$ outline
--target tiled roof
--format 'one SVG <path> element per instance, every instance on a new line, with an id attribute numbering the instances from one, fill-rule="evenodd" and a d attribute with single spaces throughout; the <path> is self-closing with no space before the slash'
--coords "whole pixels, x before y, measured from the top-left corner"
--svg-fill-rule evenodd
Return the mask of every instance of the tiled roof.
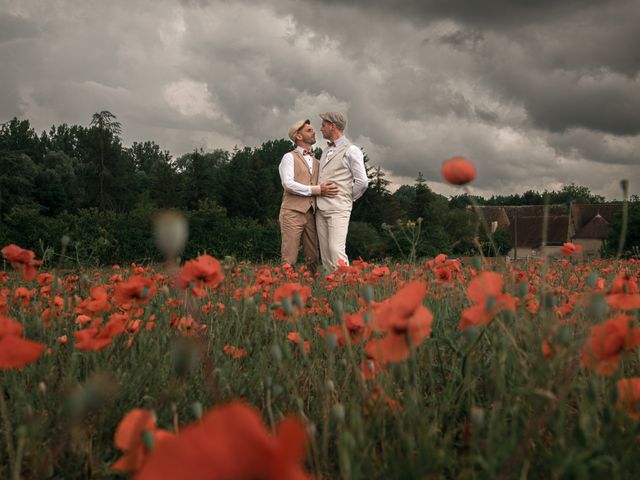
<path id="1" fill-rule="evenodd" d="M 578 231 L 574 238 L 585 239 L 603 239 L 607 238 L 608 232 L 609 223 L 604 217 L 597 213 L 583 228 Z"/>
<path id="2" fill-rule="evenodd" d="M 509 231 L 511 238 L 514 243 L 517 241 L 517 247 L 529 247 L 534 248 L 539 247 L 542 243 L 542 239 L 544 216 L 529 216 L 525 217 L 518 217 L 517 222 L 513 222 L 510 227 Z M 546 245 L 560 245 L 568 241 L 569 215 L 561 215 L 559 216 L 549 216 L 547 219 L 547 234 Z"/>

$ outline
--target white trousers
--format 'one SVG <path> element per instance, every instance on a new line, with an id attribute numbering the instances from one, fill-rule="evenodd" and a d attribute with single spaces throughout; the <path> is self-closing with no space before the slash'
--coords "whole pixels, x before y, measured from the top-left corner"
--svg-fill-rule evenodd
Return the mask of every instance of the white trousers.
<path id="1" fill-rule="evenodd" d="M 319 243 L 321 259 L 325 274 L 330 274 L 338 268 L 338 261 L 342 260 L 348 265 L 348 258 L 346 254 L 346 241 L 351 211 L 325 211 L 317 209 L 316 214 L 316 226 Z"/>

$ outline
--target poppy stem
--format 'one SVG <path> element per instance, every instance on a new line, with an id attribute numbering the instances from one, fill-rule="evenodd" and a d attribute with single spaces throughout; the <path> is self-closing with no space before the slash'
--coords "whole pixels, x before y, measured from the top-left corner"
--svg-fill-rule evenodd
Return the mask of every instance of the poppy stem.
<path id="1" fill-rule="evenodd" d="M 622 219 L 622 223 L 618 245 L 618 248 L 616 256 L 616 260 L 619 260 L 624 250 L 624 246 L 627 234 L 629 209 L 628 206 L 628 190 L 623 185 L 623 202 Z"/>
<path id="2" fill-rule="evenodd" d="M 5 399 L 5 393 L 3 387 L 0 391 L 0 412 L 2 419 L 3 427 L 9 460 L 10 465 L 15 465 L 15 451 L 13 441 L 12 432 L 12 428 Z"/>
<path id="3" fill-rule="evenodd" d="M 25 440 L 25 436 L 24 432 L 19 431 L 25 427 L 20 427 L 18 430 L 18 443 L 16 456 L 14 465 L 13 466 L 13 480 L 20 480 L 21 476 L 21 466 L 24 448 Z"/>

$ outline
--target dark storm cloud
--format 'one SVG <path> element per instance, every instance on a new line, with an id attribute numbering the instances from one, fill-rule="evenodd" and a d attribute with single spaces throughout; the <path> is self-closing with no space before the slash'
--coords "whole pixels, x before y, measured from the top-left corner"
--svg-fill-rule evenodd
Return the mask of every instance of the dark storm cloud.
<path id="1" fill-rule="evenodd" d="M 474 26 L 485 28 L 517 28 L 523 25 L 542 22 L 548 19 L 574 12 L 578 9 L 586 9 L 593 5 L 602 5 L 602 0 L 539 0 L 535 1 L 519 0 L 487 0 L 479 1 L 457 0 L 368 0 L 363 2 L 359 0 L 310 0 L 311 3 L 347 6 L 360 9 L 374 9 L 389 15 L 421 22 L 430 22 L 442 19 L 453 19 Z"/>
<path id="2" fill-rule="evenodd" d="M 20 16 L 0 11 L 0 43 L 7 42 L 12 40 L 28 38 L 36 36 L 38 34 L 38 30 L 35 24 Z"/>
<path id="3" fill-rule="evenodd" d="M 639 92 L 640 50 L 634 46 L 640 36 L 640 12 L 635 1 L 506 2 L 418 1 L 381 2 L 293 0 L 214 0 L 66 1 L 48 2 L 7 0 L 0 9 L 0 122 L 15 116 L 29 118 L 38 131 L 60 123 L 88 124 L 93 112 L 108 109 L 123 123 L 124 143 L 152 139 L 178 156 L 195 148 L 231 148 L 235 145 L 256 146 L 269 139 L 285 137 L 288 126 L 298 118 L 310 118 L 318 128 L 320 111 L 343 110 L 349 114 L 348 136 L 367 151 L 373 165 L 381 165 L 395 181 L 412 183 L 420 171 L 435 189 L 450 193 L 438 180 L 441 161 L 457 154 L 466 155 L 476 163 L 480 172 L 473 188 L 485 194 L 560 187 L 569 181 L 590 186 L 597 193 L 616 196 L 619 178 L 629 178 L 640 192 L 640 169 L 636 168 L 640 146 Z"/>

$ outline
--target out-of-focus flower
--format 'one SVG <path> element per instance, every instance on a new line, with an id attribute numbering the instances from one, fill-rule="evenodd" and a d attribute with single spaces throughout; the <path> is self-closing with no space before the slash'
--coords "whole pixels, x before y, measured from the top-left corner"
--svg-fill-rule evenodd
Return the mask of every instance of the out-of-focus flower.
<path id="1" fill-rule="evenodd" d="M 443 162 L 441 172 L 444 179 L 449 183 L 455 185 L 463 185 L 472 181 L 476 178 L 477 172 L 475 166 L 465 158 L 461 156 L 456 156 Z"/>
<path id="2" fill-rule="evenodd" d="M 21 323 L 17 322 L 10 318 L 0 315 L 0 369 L 20 369 L 26 365 L 34 362 L 42 356 L 45 346 L 42 344 L 28 340 L 23 338 L 23 327 Z"/>
<path id="3" fill-rule="evenodd" d="M 235 359 L 239 359 L 244 357 L 248 353 L 245 349 L 237 347 L 230 345 L 225 345 L 223 348 L 223 352 L 227 355 Z"/>
<path id="4" fill-rule="evenodd" d="M 157 429 L 156 418 L 154 412 L 142 409 L 134 409 L 127 414 L 119 423 L 115 433 L 114 440 L 115 446 L 125 454 L 113 463 L 111 468 L 116 471 L 128 473 L 135 473 L 141 469 L 150 451 L 155 448 L 163 441 L 173 436 L 173 434 L 165 430 Z"/>
<path id="5" fill-rule="evenodd" d="M 582 361 L 584 365 L 603 375 L 612 375 L 619 363 L 621 352 L 631 350 L 640 344 L 640 328 L 636 327 L 631 327 L 629 324 L 632 319 L 631 315 L 620 314 L 599 325 L 593 327 L 589 338 L 583 349 L 582 356 Z"/>
<path id="6" fill-rule="evenodd" d="M 370 340 L 365 346 L 365 351 L 367 356 L 374 359 L 380 364 L 385 365 L 389 362 L 398 362 L 409 358 L 412 349 L 418 346 L 426 338 L 430 335 L 433 317 L 431 312 L 421 303 L 426 293 L 426 286 L 422 283 L 417 281 L 408 284 L 391 297 L 374 307 L 371 327 L 374 332 L 386 334 L 383 338 Z"/>
<path id="7" fill-rule="evenodd" d="M 220 262 L 214 257 L 207 255 L 201 255 L 195 259 L 187 261 L 179 272 L 177 284 L 181 288 L 185 289 L 192 285 L 192 292 L 194 296 L 199 297 L 206 295 L 205 287 L 214 289 L 221 283 L 224 278 Z"/>
<path id="8" fill-rule="evenodd" d="M 157 246 L 167 259 L 173 259 L 179 256 L 184 249 L 188 238 L 188 223 L 183 214 L 175 210 L 169 210 L 158 213 L 154 218 L 154 234 Z"/>
<path id="9" fill-rule="evenodd" d="M 490 324 L 497 313 L 501 311 L 515 311 L 518 299 L 510 295 L 502 292 L 504 281 L 502 275 L 496 272 L 482 272 L 470 282 L 467 288 L 467 295 L 475 305 L 462 311 L 462 317 L 459 327 L 464 329 L 470 326 L 480 326 Z"/>
<path id="10" fill-rule="evenodd" d="M 640 420 L 640 377 L 635 377 L 631 378 L 626 378 L 622 379 L 617 382 L 618 397 L 617 402 L 617 408 L 626 412 L 628 416 L 637 420 Z"/>
<path id="11" fill-rule="evenodd" d="M 264 425 L 257 410 L 243 403 L 236 402 L 216 407 L 204 414 L 200 422 L 186 427 L 178 434 L 159 443 L 149 454 L 136 480 L 174 479 L 205 480 L 217 479 L 310 480 L 311 476 L 304 469 L 303 464 L 306 450 L 307 436 L 305 426 L 295 417 L 286 417 L 277 427 L 276 434 L 272 435 Z"/>
<path id="12" fill-rule="evenodd" d="M 582 252 L 582 245 L 576 244 L 570 243 L 572 242 L 566 242 L 568 243 L 564 243 L 562 247 L 560 247 L 560 252 L 564 255 L 569 257 L 573 256 Z"/>
<path id="13" fill-rule="evenodd" d="M 157 290 L 157 286 L 153 280 L 139 275 L 135 275 L 128 278 L 128 279 L 117 284 L 115 288 L 114 299 L 119 305 L 130 304 L 136 304 L 134 305 L 146 304 L 153 296 Z"/>
<path id="14" fill-rule="evenodd" d="M 24 279 L 28 281 L 33 280 L 36 276 L 36 267 L 42 264 L 42 261 L 35 259 L 35 255 L 34 251 L 23 249 L 15 244 L 11 244 L 4 247 L 1 251 L 4 258 L 9 261 L 13 268 L 21 272 Z"/>

